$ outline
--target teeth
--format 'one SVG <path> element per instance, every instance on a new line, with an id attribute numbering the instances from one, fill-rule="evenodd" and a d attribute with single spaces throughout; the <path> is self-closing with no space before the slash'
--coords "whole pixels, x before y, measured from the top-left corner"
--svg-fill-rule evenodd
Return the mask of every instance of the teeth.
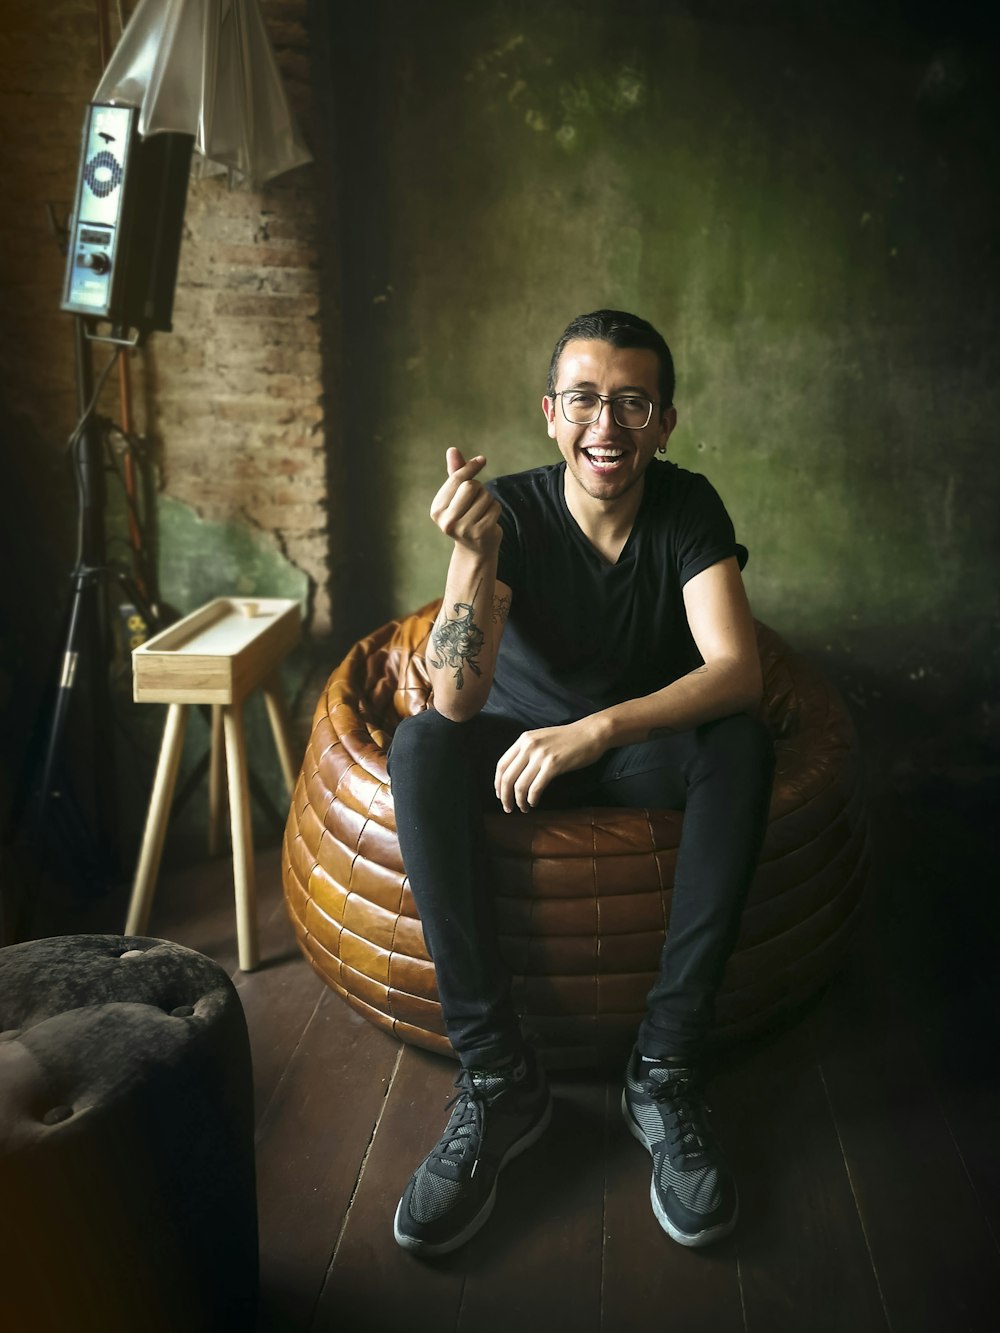
<path id="1" fill-rule="evenodd" d="M 615 449 L 607 448 L 591 447 L 584 450 L 587 456 L 605 461 L 609 461 L 617 459 L 623 456 L 624 451 Z"/>

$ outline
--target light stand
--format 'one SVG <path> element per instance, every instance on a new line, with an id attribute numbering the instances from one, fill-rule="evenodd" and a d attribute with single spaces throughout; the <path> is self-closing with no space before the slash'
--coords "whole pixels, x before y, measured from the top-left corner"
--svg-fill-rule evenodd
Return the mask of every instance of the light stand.
<path id="1" fill-rule="evenodd" d="M 48 824 L 55 802 L 68 818 L 74 805 L 62 780 L 66 730 L 75 694 L 86 692 L 93 781 L 93 847 L 100 880 L 118 868 L 113 716 L 108 669 L 108 585 L 112 576 L 121 582 L 151 628 L 156 622 L 138 583 L 108 566 L 104 526 L 104 428 L 95 411 L 106 376 L 117 359 L 126 395 L 127 365 L 120 351 L 95 381 L 92 342 L 106 323 L 102 341 L 130 348 L 155 329 L 169 332 L 192 147 L 203 170 L 219 169 L 253 188 L 312 158 L 297 136 L 257 0 L 138 0 L 111 54 L 107 0 L 96 0 L 103 77 L 87 110 L 75 207 L 68 234 L 66 283 L 61 307 L 73 315 L 79 421 L 70 443 L 78 503 L 78 538 L 66 632 L 40 781 L 20 805 L 31 807 L 27 825 L 42 859 L 53 841 Z M 131 457 L 124 464 L 134 554 L 140 559 L 140 536 L 130 485 Z M 21 938 L 37 894 L 21 894 L 17 938 Z M 130 440 L 129 414 L 123 411 L 123 433 Z M 77 809 L 77 826 L 87 832 L 87 821 Z M 0 903 L 0 934 L 5 916 Z"/>
<path id="2" fill-rule="evenodd" d="M 92 346 L 82 317 L 76 317 L 74 332 L 77 400 L 80 418 L 69 444 L 77 501 L 77 551 L 70 577 L 70 598 L 65 617 L 66 631 L 58 663 L 50 721 L 38 783 L 32 792 L 29 779 L 27 832 L 36 854 L 36 877 L 44 875 L 54 843 L 62 844 L 72 853 L 77 881 L 94 893 L 121 874 L 121 851 L 115 822 L 118 804 L 114 716 L 108 667 L 110 659 L 110 588 L 117 581 L 151 628 L 157 619 L 134 579 L 108 563 L 104 516 L 107 496 L 104 455 L 104 428 L 94 409 L 115 357 L 95 383 Z M 67 726 L 75 714 L 83 728 L 83 750 L 88 773 L 89 811 L 69 780 L 66 759 Z M 14 937 L 26 938 L 31 932 L 38 893 L 21 894 Z"/>
<path id="3" fill-rule="evenodd" d="M 105 659 L 108 623 L 104 582 L 107 573 L 104 528 L 105 482 L 103 473 L 102 442 L 91 405 L 95 395 L 92 351 L 80 317 L 76 317 L 74 341 L 80 423 L 72 442 L 72 463 L 78 501 L 78 545 L 76 562 L 71 575 L 71 594 L 65 640 L 38 796 L 31 823 L 36 845 L 41 846 L 50 801 L 64 797 L 62 788 L 54 785 L 57 759 L 62 745 L 71 702 L 83 671 L 86 677 L 94 784 L 95 839 L 99 862 L 105 860 L 112 871 L 117 863 L 111 831 L 110 813 L 115 803 L 115 773 L 113 747 L 106 742 L 111 732 L 106 682 L 101 679 L 100 665 Z"/>

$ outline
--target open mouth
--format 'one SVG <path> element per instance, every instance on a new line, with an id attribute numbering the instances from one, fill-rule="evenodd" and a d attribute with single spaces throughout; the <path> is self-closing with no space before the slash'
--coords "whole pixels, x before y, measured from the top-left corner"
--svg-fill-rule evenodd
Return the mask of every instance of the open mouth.
<path id="1" fill-rule="evenodd" d="M 624 461 L 625 455 L 625 450 L 614 446 L 591 446 L 583 448 L 582 452 L 591 466 L 598 471 L 611 471 Z"/>

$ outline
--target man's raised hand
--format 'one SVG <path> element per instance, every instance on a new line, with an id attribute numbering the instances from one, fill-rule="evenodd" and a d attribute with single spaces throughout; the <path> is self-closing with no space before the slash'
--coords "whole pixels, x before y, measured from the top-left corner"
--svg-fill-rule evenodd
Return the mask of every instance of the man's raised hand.
<path id="1" fill-rule="evenodd" d="M 467 462 L 459 449 L 451 446 L 446 453 L 447 479 L 434 497 L 430 512 L 432 518 L 441 531 L 458 545 L 481 555 L 492 555 L 498 550 L 502 534 L 499 524 L 500 504 L 476 478 L 488 461 L 482 456 L 476 456 Z"/>

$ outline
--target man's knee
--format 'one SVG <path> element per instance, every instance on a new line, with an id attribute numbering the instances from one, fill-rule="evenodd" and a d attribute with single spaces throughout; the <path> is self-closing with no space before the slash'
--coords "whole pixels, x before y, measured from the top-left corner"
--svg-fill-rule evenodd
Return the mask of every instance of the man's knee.
<path id="1" fill-rule="evenodd" d="M 724 717 L 699 728 L 700 749 L 711 768 L 721 764 L 730 774 L 736 769 L 751 779 L 755 777 L 770 783 L 774 766 L 774 748 L 769 728 L 759 717 L 741 713 Z"/>
<path id="2" fill-rule="evenodd" d="M 463 743 L 461 724 L 450 721 L 431 708 L 402 718 L 393 735 L 387 757 L 387 766 L 392 779 L 405 781 L 407 774 L 421 772 L 426 774 L 427 766 L 438 758 L 446 756 Z"/>

